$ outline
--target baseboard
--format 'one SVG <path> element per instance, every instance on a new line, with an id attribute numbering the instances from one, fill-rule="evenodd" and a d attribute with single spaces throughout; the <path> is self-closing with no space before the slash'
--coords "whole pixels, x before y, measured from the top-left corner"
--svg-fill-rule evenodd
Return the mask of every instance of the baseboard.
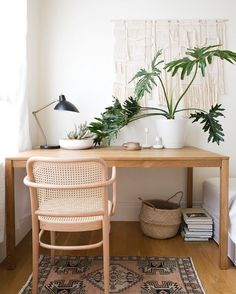
<path id="1" fill-rule="evenodd" d="M 31 229 L 32 225 L 31 224 L 31 215 L 28 215 L 26 216 L 22 219 L 19 221 L 19 223 L 16 228 L 16 245 L 20 242 Z"/>
<path id="2" fill-rule="evenodd" d="M 4 239 L 4 242 L 0 243 L 0 264 L 6 257 L 6 242 Z"/>
<path id="3" fill-rule="evenodd" d="M 112 221 L 138 221 L 139 219 L 139 215 L 141 207 L 141 203 L 140 201 L 138 202 L 120 202 L 118 201 L 117 203 L 115 215 L 112 217 Z M 193 201 L 193 206 L 201 206 L 202 203 L 199 201 L 195 201 L 194 203 Z M 186 203 L 184 200 L 181 204 L 182 207 L 186 207 Z"/>
<path id="4" fill-rule="evenodd" d="M 20 242 L 31 229 L 31 217 L 29 214 L 19 221 L 19 222 L 16 226 L 16 245 L 20 243 Z M 5 242 L 0 243 L 0 264 L 6 257 L 6 240 L 3 241 Z"/>
<path id="5" fill-rule="evenodd" d="M 140 202 L 117 202 L 117 204 L 115 214 L 112 218 L 112 221 L 138 221 L 139 211 L 140 213 L 141 206 Z"/>

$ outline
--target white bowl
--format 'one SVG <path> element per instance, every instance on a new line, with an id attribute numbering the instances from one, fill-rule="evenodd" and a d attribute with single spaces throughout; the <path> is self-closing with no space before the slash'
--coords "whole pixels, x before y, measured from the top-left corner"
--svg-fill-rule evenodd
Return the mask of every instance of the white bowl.
<path id="1" fill-rule="evenodd" d="M 60 147 L 66 149 L 88 149 L 92 147 L 93 143 L 93 138 L 89 138 L 85 139 L 79 139 L 81 140 L 75 139 L 60 139 L 59 142 Z"/>

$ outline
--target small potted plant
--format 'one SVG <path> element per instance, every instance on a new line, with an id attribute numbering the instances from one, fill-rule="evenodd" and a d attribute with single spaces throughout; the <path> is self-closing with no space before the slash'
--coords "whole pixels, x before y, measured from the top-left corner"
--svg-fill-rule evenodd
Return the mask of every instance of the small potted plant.
<path id="1" fill-rule="evenodd" d="M 88 122 L 85 122 L 78 125 L 79 126 L 75 125 L 73 130 L 66 132 L 66 138 L 60 139 L 59 142 L 61 148 L 68 149 L 87 149 L 92 147 L 93 143 L 93 135 L 88 128 L 87 123 Z"/>
<path id="2" fill-rule="evenodd" d="M 213 60 L 218 58 L 231 63 L 236 63 L 236 52 L 220 49 L 218 45 L 212 45 L 207 47 L 188 49 L 182 58 L 165 63 L 164 60 L 160 60 L 161 50 L 158 51 L 151 62 L 151 69 L 140 69 L 136 74 L 131 81 L 137 80 L 134 95 L 128 98 L 121 104 L 118 98 L 114 98 L 113 105 L 106 108 L 99 118 L 95 118 L 95 121 L 90 124 L 89 129 L 95 134 L 94 141 L 94 145 L 99 145 L 105 140 L 109 143 L 116 137 L 120 129 L 135 120 L 150 116 L 158 116 L 164 118 L 164 122 L 170 123 L 171 126 L 177 122 L 176 116 L 181 112 L 186 111 L 190 111 L 189 119 L 192 119 L 192 122 L 197 122 L 203 125 L 202 130 L 208 133 L 208 142 L 215 142 L 218 144 L 224 140 L 224 135 L 223 130 L 218 118 L 223 117 L 224 110 L 220 104 L 212 105 L 208 111 L 196 108 L 181 108 L 181 101 L 191 87 L 198 73 L 204 77 L 207 67 L 210 66 Z M 171 92 L 168 92 L 167 86 L 163 82 L 161 75 L 162 71 L 170 73 L 172 77 L 178 74 L 181 80 L 189 77 L 190 79 L 186 87 L 180 95 L 174 99 Z M 146 92 L 151 94 L 152 88 L 160 85 L 164 94 L 165 102 L 166 106 L 164 108 L 152 107 L 143 107 L 138 103 L 144 96 Z M 181 148 L 183 143 L 174 146 L 173 144 L 169 147 L 163 142 L 165 147 L 168 148 Z M 176 128 L 169 137 L 174 137 L 177 133 Z M 163 133 L 170 135 L 170 131 L 165 129 Z M 182 124 L 178 129 L 183 129 Z"/>

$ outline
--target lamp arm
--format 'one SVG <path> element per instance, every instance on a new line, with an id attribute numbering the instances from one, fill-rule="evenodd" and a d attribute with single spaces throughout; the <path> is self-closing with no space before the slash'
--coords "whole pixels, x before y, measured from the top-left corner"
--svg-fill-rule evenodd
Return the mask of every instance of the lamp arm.
<path id="1" fill-rule="evenodd" d="M 37 110 L 32 112 L 32 114 L 36 114 L 42 110 L 55 103 L 59 101 L 57 100 L 51 102 L 50 103 L 43 107 Z"/>
<path id="2" fill-rule="evenodd" d="M 32 113 L 34 116 L 37 124 L 39 128 L 44 139 L 45 144 L 47 145 L 47 139 L 42 127 L 37 116 L 37 113 L 51 105 L 57 102 L 59 100 L 54 100 L 56 101 L 51 102 L 45 106 L 37 110 L 32 112 Z"/>
<path id="3" fill-rule="evenodd" d="M 32 112 L 32 113 L 34 116 L 37 124 L 39 128 L 44 139 L 45 144 L 47 145 L 47 139 L 42 127 L 39 121 L 37 116 L 37 112 Z"/>

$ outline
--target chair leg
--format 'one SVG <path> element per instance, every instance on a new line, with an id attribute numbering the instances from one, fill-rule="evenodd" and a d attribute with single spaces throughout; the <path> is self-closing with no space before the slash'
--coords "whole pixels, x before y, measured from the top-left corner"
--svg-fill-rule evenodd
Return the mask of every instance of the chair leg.
<path id="1" fill-rule="evenodd" d="M 110 261 L 109 244 L 109 225 L 108 221 L 103 221 L 103 260 L 104 278 L 104 292 L 105 294 L 109 294 L 109 267 Z"/>
<path id="2" fill-rule="evenodd" d="M 36 223 L 32 225 L 32 250 L 33 272 L 32 290 L 32 294 L 37 294 L 38 292 L 38 285 L 39 267 L 39 230 L 38 226 L 37 221 L 34 222 Z"/>
<path id="3" fill-rule="evenodd" d="M 50 243 L 51 245 L 55 245 L 56 233 L 55 231 L 50 231 Z M 51 265 L 54 265 L 55 261 L 55 250 L 53 249 L 51 249 Z"/>

